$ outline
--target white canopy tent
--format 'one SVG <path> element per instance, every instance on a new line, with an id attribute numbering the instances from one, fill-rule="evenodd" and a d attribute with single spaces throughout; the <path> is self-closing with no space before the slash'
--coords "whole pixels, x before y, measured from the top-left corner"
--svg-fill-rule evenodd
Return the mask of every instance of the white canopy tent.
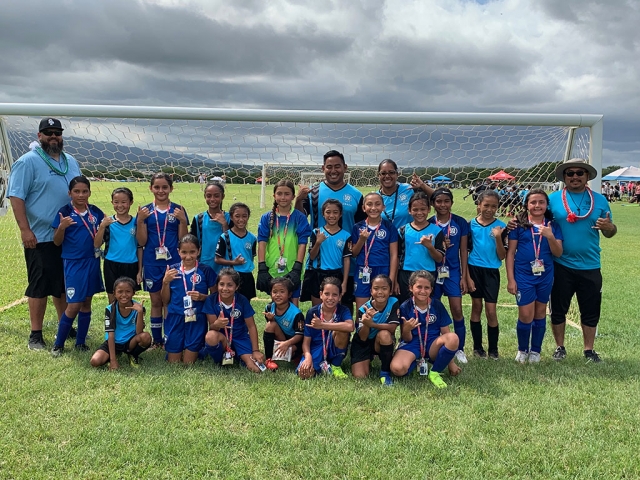
<path id="1" fill-rule="evenodd" d="M 602 180 L 607 181 L 640 181 L 640 168 L 630 166 L 621 168 L 603 177 Z"/>

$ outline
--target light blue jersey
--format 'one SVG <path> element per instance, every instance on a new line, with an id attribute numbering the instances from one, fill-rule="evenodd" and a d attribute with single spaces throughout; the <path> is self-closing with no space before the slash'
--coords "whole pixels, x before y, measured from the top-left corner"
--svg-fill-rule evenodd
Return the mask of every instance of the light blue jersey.
<path id="1" fill-rule="evenodd" d="M 475 218 L 470 221 L 470 246 L 471 248 L 467 264 L 479 267 L 497 269 L 503 264 L 498 256 L 496 240 L 494 235 L 492 229 L 497 226 L 505 228 L 506 224 L 497 218 L 487 226 L 481 225 Z"/>
<path id="2" fill-rule="evenodd" d="M 385 195 L 380 189 L 379 192 L 382 197 L 385 208 L 385 210 L 383 214 L 385 219 L 391 222 L 397 229 L 413 221 L 413 217 L 409 213 L 409 202 L 414 192 L 414 191 L 410 184 L 404 183 L 398 183 L 396 191 L 390 195 Z"/>

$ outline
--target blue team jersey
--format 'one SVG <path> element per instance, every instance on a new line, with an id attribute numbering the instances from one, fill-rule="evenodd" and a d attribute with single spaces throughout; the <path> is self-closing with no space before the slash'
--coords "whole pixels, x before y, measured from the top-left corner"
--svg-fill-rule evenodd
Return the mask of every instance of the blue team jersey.
<path id="1" fill-rule="evenodd" d="M 326 238 L 320 246 L 320 250 L 316 258 L 312 260 L 308 259 L 308 268 L 323 270 L 342 270 L 344 265 L 344 257 L 351 257 L 351 234 L 345 230 L 340 230 L 334 234 L 329 233 L 323 226 L 318 229 L 314 229 L 310 236 L 309 251 L 314 247 L 319 232 L 322 231 Z"/>
<path id="2" fill-rule="evenodd" d="M 310 325 L 314 315 L 319 318 L 321 316 L 320 311 L 323 304 L 319 304 L 309 309 L 306 315 L 304 331 L 304 336 L 311 338 L 310 350 L 312 353 L 318 349 L 322 350 L 322 333 L 324 330 L 325 341 L 325 345 L 330 342 L 329 337 L 333 336 L 331 331 L 312 328 Z M 351 320 L 352 322 L 352 316 L 350 310 L 342 304 L 338 304 L 333 319 L 325 319 L 325 321 L 331 321 L 335 323 Z"/>
<path id="3" fill-rule="evenodd" d="M 460 270 L 460 256 L 461 238 L 468 237 L 469 231 L 469 224 L 467 220 L 460 216 L 452 214 L 450 220 L 443 224 L 438 222 L 435 215 L 430 218 L 429 222 L 439 227 L 444 235 L 450 239 L 451 245 L 446 251 L 444 261 L 437 264 L 438 267 L 444 264 L 452 271 Z"/>
<path id="4" fill-rule="evenodd" d="M 51 220 L 63 206 L 69 202 L 69 184 L 72 179 L 82 174 L 77 162 L 71 155 L 65 154 L 60 155 L 61 162 L 55 160 L 43 151 L 40 152 L 60 171 L 64 171 L 64 166 L 69 165 L 66 175 L 60 175 L 50 168 L 41 156 L 35 151 L 29 151 L 12 164 L 8 186 L 7 197 L 15 197 L 24 201 L 28 223 L 38 242 L 52 242 L 54 233 L 51 228 Z"/>
<path id="5" fill-rule="evenodd" d="M 115 306 L 115 315 L 112 314 L 112 304 L 109 304 L 105 310 L 105 340 L 108 340 L 108 336 L 109 332 L 114 332 L 114 339 L 116 344 L 122 344 L 129 341 L 136 333 L 137 314 L 136 310 L 131 310 L 127 316 L 123 317 L 118 306 Z M 132 300 L 133 303 L 140 303 L 135 300 Z"/>
<path id="6" fill-rule="evenodd" d="M 400 307 L 401 324 L 405 322 L 401 319 L 415 318 L 417 310 L 419 326 L 412 330 L 413 341 L 421 336 L 424 343 L 425 341 L 425 331 L 427 331 L 429 339 L 437 338 L 441 333 L 440 329 L 449 326 L 452 322 L 448 312 L 439 299 L 432 299 L 429 308 L 424 311 L 416 309 L 412 299 L 407 299 Z M 427 317 L 428 319 L 428 332 L 427 329 Z M 417 332 L 420 328 L 420 334 Z"/>
<path id="7" fill-rule="evenodd" d="M 365 218 L 362 206 L 363 194 L 355 187 L 349 184 L 346 184 L 338 190 L 333 190 L 323 181 L 318 185 L 313 187 L 304 203 L 304 209 L 310 217 L 310 224 L 312 228 L 317 228 L 322 227 L 327 223 L 322 215 L 322 206 L 327 199 L 335 199 L 341 202 L 343 208 L 340 223 L 341 228 L 348 232 L 352 231 L 353 226 L 356 222 Z"/>
<path id="8" fill-rule="evenodd" d="M 206 211 L 195 216 L 191 225 L 190 233 L 196 236 L 200 242 L 201 247 L 200 262 L 212 268 L 217 274 L 222 266 L 215 263 L 215 259 L 218 242 L 223 232 L 221 224 L 211 219 L 210 212 Z M 228 212 L 223 212 L 226 221 L 229 226 L 231 225 L 231 220 Z"/>
<path id="9" fill-rule="evenodd" d="M 256 256 L 257 240 L 255 235 L 247 231 L 243 237 L 238 236 L 231 229 L 222 234 L 218 241 L 216 252 L 216 256 L 220 257 L 227 260 L 233 260 L 240 254 L 245 260 L 245 264 L 232 266 L 237 272 L 252 273 L 255 267 L 254 258 Z"/>
<path id="10" fill-rule="evenodd" d="M 177 208 L 182 209 L 188 222 L 187 211 L 181 206 L 172 202 L 171 201 L 168 210 L 157 210 L 157 223 L 153 203 L 144 206 L 150 210 L 151 214 L 144 222 L 147 228 L 147 242 L 144 248 L 143 259 L 143 264 L 150 266 L 164 266 L 176 263 L 179 259 L 178 251 L 179 235 L 179 220 L 172 214 Z M 169 260 L 156 260 L 156 248 L 160 246 L 160 240 L 164 235 L 164 246 L 168 249 L 169 255 Z M 167 224 L 165 233 L 165 219 Z M 160 233 L 158 235 L 158 228 Z"/>
<path id="11" fill-rule="evenodd" d="M 211 268 L 206 265 L 199 263 L 196 268 L 185 271 L 183 276 L 180 263 L 169 266 L 178 270 L 179 277 L 171 281 L 169 285 L 170 289 L 170 301 L 167 307 L 168 313 L 173 314 L 184 315 L 185 310 L 183 300 L 187 291 L 196 291 L 200 293 L 208 295 L 211 287 L 215 286 L 217 277 L 216 273 Z M 203 312 L 203 308 L 205 301 L 192 301 L 192 306 L 196 314 Z"/>
<path id="12" fill-rule="evenodd" d="M 539 279 L 553 274 L 553 260 L 556 258 L 552 255 L 548 240 L 537 233 L 539 231 L 537 225 L 530 228 L 525 228 L 519 226 L 510 232 L 508 236 L 509 240 L 516 240 L 518 241 L 514 264 L 514 274 L 515 280 L 518 284 L 530 282 L 537 283 Z M 531 268 L 531 262 L 535 260 L 535 255 L 531 229 L 537 234 L 534 235 L 537 249 L 539 244 L 540 251 L 538 258 L 543 261 L 546 270 L 539 276 L 534 276 Z M 556 222 L 550 222 L 550 225 L 555 238 L 559 240 L 563 240 L 562 232 Z M 549 220 L 545 220 L 545 225 L 549 225 Z"/>
<path id="13" fill-rule="evenodd" d="M 248 335 L 248 328 L 245 319 L 255 316 L 255 312 L 250 303 L 243 295 L 236 293 L 234 297 L 234 301 L 230 306 L 220 302 L 219 295 L 220 294 L 216 293 L 209 296 L 205 302 L 202 313 L 214 315 L 219 317 L 221 312 L 221 306 L 225 318 L 229 319 L 229 324 L 227 328 L 219 331 L 228 338 L 228 332 L 230 329 L 233 320 L 233 325 L 232 332 L 233 338 L 240 338 Z"/>
<path id="14" fill-rule="evenodd" d="M 361 229 L 369 228 L 371 232 L 365 243 L 367 248 L 370 249 L 368 259 L 368 266 L 375 267 L 388 267 L 390 263 L 390 244 L 398 242 L 398 231 L 389 221 L 382 219 L 376 232 L 377 226 L 368 226 L 366 220 L 357 223 L 353 228 L 351 238 L 353 246 L 359 241 Z M 365 266 L 365 247 L 364 244 L 354 263 L 359 266 Z M 375 241 L 373 239 L 375 234 Z"/>
<path id="15" fill-rule="evenodd" d="M 397 229 L 413 221 L 413 217 L 409 213 L 409 202 L 414 192 L 414 191 L 410 184 L 404 183 L 397 183 L 397 189 L 392 195 L 385 195 L 380 188 L 379 192 L 382 197 L 385 208 L 385 210 L 383 214 L 385 219 L 391 222 Z"/>
<path id="16" fill-rule="evenodd" d="M 373 318 L 373 322 L 377 324 L 399 324 L 400 322 L 398 314 L 399 310 L 399 301 L 394 297 L 390 297 L 387 301 L 385 308 L 381 311 L 376 311 Z M 357 317 L 359 321 L 356 328 L 356 333 L 358 333 L 363 326 L 362 322 L 360 320 L 367 308 L 372 308 L 371 300 L 369 300 L 357 310 Z M 374 339 L 379 330 L 371 327 L 367 339 Z"/>
<path id="17" fill-rule="evenodd" d="M 97 207 L 93 205 L 88 205 L 88 209 L 82 214 L 78 214 L 70 203 L 59 209 L 52 222 L 51 227 L 55 230 L 60 224 L 60 213 L 65 217 L 71 217 L 75 223 L 66 228 L 63 242 L 62 243 L 62 259 L 68 259 L 94 258 L 94 250 L 93 239 L 104 216 L 103 212 Z"/>
<path id="18" fill-rule="evenodd" d="M 444 236 L 439 227 L 429 223 L 423 228 L 418 230 L 410 223 L 401 227 L 399 234 L 399 270 L 412 271 L 425 270 L 432 272 L 436 270 L 436 264 L 426 247 L 419 243 L 423 236 L 431 236 L 432 242 L 436 250 L 444 254 Z"/>
<path id="19" fill-rule="evenodd" d="M 471 248 L 468 260 L 469 265 L 486 268 L 491 268 L 495 269 L 500 268 L 502 262 L 498 256 L 495 238 L 491 230 L 498 225 L 503 228 L 507 225 L 500 220 L 496 219 L 488 225 L 484 226 L 479 223 L 475 217 L 470 223 L 470 246 Z"/>
<path id="20" fill-rule="evenodd" d="M 549 195 L 549 207 L 563 234 L 563 255 L 555 260 L 555 261 L 569 268 L 584 270 L 596 269 L 600 268 L 600 232 L 593 228 L 598 218 L 605 218 L 608 212 L 613 222 L 609 204 L 604 196 L 596 192 L 592 192 L 594 199 L 594 209 L 587 218 L 576 220 L 573 224 L 567 221 L 567 214 L 562 201 L 562 191 L 557 191 Z M 566 191 L 569 207 L 577 215 L 586 215 L 591 206 L 590 198 L 587 192 L 576 194 Z"/>
<path id="21" fill-rule="evenodd" d="M 285 335 L 292 337 L 297 334 L 303 336 L 305 320 L 303 315 L 297 306 L 290 302 L 284 314 L 280 315 L 275 314 L 276 310 L 276 306 L 274 302 L 271 302 L 265 306 L 265 313 L 274 313 L 274 318 L 276 322 Z"/>
<path id="22" fill-rule="evenodd" d="M 105 259 L 115 262 L 124 263 L 138 263 L 137 250 L 138 244 L 136 238 L 136 218 L 132 217 L 128 223 L 121 223 L 117 220 L 106 228 L 104 233 L 103 240 L 105 247 Z"/>
<path id="23" fill-rule="evenodd" d="M 270 270 L 270 274 L 274 277 L 278 277 L 288 274 L 297 259 L 298 245 L 307 244 L 311 231 L 306 216 L 301 212 L 293 209 L 287 222 L 287 215 L 276 215 L 279 218 L 271 220 L 272 212 L 270 211 L 262 215 L 258 228 L 258 242 L 266 242 L 265 261 Z M 280 256 L 280 248 L 278 244 L 278 238 L 284 249 L 284 257 L 287 260 L 285 272 L 278 273 L 277 262 Z M 287 231 L 285 236 L 285 226 Z"/>

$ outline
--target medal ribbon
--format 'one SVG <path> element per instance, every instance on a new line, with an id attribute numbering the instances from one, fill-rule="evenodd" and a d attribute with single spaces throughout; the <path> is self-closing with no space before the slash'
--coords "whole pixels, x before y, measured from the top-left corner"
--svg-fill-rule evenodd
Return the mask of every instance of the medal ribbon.
<path id="1" fill-rule="evenodd" d="M 323 358 L 326 363 L 327 357 L 327 351 L 329 342 L 331 338 L 331 333 L 330 331 L 327 335 L 326 344 L 325 341 L 325 331 L 323 328 L 321 331 L 323 351 Z M 320 308 L 320 319 L 323 324 L 325 321 L 322 306 Z M 334 314 L 330 322 L 331 323 L 333 323 L 335 318 L 335 311 Z"/>
<path id="2" fill-rule="evenodd" d="M 95 222 L 95 218 L 91 213 L 89 207 L 87 206 L 87 210 L 89 220 L 92 225 L 91 229 L 88 224 L 84 219 L 84 217 L 72 204 L 72 208 L 77 215 L 81 220 L 84 225 L 89 232 L 90 235 L 92 239 L 94 239 L 97 232 L 96 231 Z"/>
<path id="3" fill-rule="evenodd" d="M 590 207 L 588 211 L 585 215 L 578 215 L 571 210 L 568 203 L 567 198 L 567 189 L 568 188 L 564 187 L 561 195 L 563 207 L 567 213 L 567 221 L 570 223 L 574 223 L 578 220 L 584 219 L 590 216 L 593 211 L 594 207 L 594 198 L 591 190 L 589 187 L 585 187 L 587 193 L 588 193 L 590 201 Z"/>
<path id="4" fill-rule="evenodd" d="M 168 221 L 168 218 L 170 211 L 171 204 L 168 206 L 165 218 L 162 236 L 161 236 L 158 217 L 155 201 L 153 202 L 155 221 L 156 219 L 156 225 L 157 233 L 159 241 L 159 246 L 164 247 L 165 240 Z"/>
<path id="5" fill-rule="evenodd" d="M 230 316 L 230 327 L 225 325 L 225 335 L 228 340 L 227 351 L 231 351 L 231 347 L 233 334 L 233 329 L 234 321 L 233 312 L 235 308 L 235 293 L 232 303 L 229 318 Z M 219 295 L 219 300 L 220 316 L 224 319 L 224 305 L 221 300 Z"/>
<path id="6" fill-rule="evenodd" d="M 542 238 L 542 234 L 538 232 L 536 234 L 533 224 L 529 218 L 529 222 L 532 223 L 531 230 L 532 239 L 533 247 L 535 258 L 536 261 L 538 261 L 541 247 Z M 536 246 L 535 235 L 539 235 L 539 240 L 538 242 Z M 546 225 L 544 218 L 542 226 Z"/>
<path id="7" fill-rule="evenodd" d="M 443 224 L 438 221 L 436 216 L 436 224 L 442 229 L 443 233 L 446 226 L 446 238 L 450 238 L 452 216 L 450 213 L 449 221 L 445 224 Z M 442 266 L 445 266 L 446 262 L 446 251 L 447 249 L 445 247 L 445 252 L 443 256 L 442 262 Z"/>
<path id="8" fill-rule="evenodd" d="M 289 213 L 286 220 L 283 233 L 283 238 L 281 243 L 279 224 L 279 215 L 276 215 L 276 220 L 277 240 L 281 258 L 284 258 L 284 253 L 286 237 L 288 229 L 288 225 L 291 213 Z"/>
<path id="9" fill-rule="evenodd" d="M 420 345 L 420 349 L 422 358 L 427 358 L 426 354 L 426 350 L 428 339 L 428 326 L 429 322 L 430 314 L 431 301 L 429 299 L 428 303 L 428 307 L 425 316 L 425 333 L 424 342 L 422 341 L 422 337 L 420 327 L 418 324 L 418 333 Z M 419 313 L 414 301 L 413 306 L 414 304 L 414 310 L 415 318 L 419 320 Z"/>
<path id="10" fill-rule="evenodd" d="M 372 232 L 370 232 L 371 241 L 368 245 L 366 238 L 364 247 L 365 253 L 365 257 L 364 261 L 365 263 L 365 267 L 368 267 L 368 260 L 371 249 L 374 242 L 376 238 L 376 235 L 382 223 L 381 221 Z M 369 230 L 368 220 L 365 220 L 365 225 L 367 230 Z"/>
<path id="11" fill-rule="evenodd" d="M 182 261 L 180 265 L 180 270 L 182 274 L 182 276 L 185 292 L 185 296 L 189 290 L 188 289 L 186 280 L 186 276 L 184 266 Z M 192 283 L 192 287 L 191 291 L 195 290 L 195 275 L 197 274 L 198 262 L 196 261 L 195 267 L 193 270 L 193 275 L 191 279 Z"/>

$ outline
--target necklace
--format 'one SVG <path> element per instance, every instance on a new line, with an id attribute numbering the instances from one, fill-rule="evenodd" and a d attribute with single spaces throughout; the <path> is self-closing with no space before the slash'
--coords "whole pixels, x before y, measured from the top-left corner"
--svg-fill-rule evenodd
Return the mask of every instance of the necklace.
<path id="1" fill-rule="evenodd" d="M 568 215 L 567 216 L 567 221 L 570 223 L 574 223 L 578 220 L 584 219 L 590 216 L 593 211 L 594 207 L 594 200 L 592 192 L 590 188 L 586 187 L 585 189 L 585 193 L 583 193 L 583 198 L 586 192 L 589 196 L 590 202 L 590 206 L 588 212 L 584 215 L 578 215 L 570 209 L 567 199 L 567 188 L 565 187 L 562 191 L 562 200 L 563 206 Z M 577 208 L 580 214 L 580 209 L 578 204 L 572 199 L 572 201 Z M 582 203 L 582 199 L 581 197 L 580 203 Z"/>
<path id="2" fill-rule="evenodd" d="M 61 152 L 61 163 L 60 161 L 61 167 L 64 161 L 64 165 L 62 169 L 57 168 L 49 159 L 48 155 L 45 153 L 41 147 L 36 147 L 36 151 L 39 155 L 56 174 L 61 176 L 65 176 L 68 172 L 69 166 L 67 158 L 64 152 Z"/>

